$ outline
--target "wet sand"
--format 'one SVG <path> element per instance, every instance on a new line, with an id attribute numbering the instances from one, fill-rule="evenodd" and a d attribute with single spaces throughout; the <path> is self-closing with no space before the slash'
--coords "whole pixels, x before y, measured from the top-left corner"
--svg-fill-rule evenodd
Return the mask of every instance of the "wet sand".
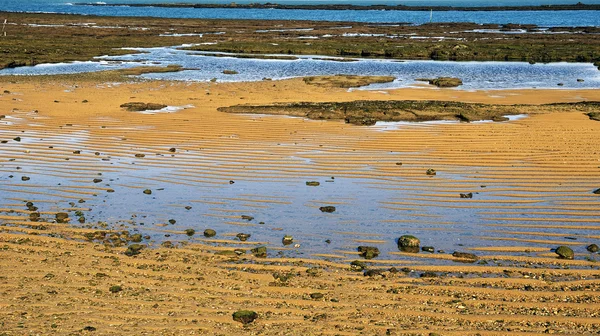
<path id="1" fill-rule="evenodd" d="M 591 192 L 600 186 L 600 124 L 579 112 L 535 113 L 516 121 L 498 123 L 414 124 L 391 130 L 296 118 L 226 114 L 216 108 L 242 103 L 267 104 L 278 102 L 404 99 L 451 100 L 497 104 L 536 104 L 600 99 L 599 90 L 537 90 L 470 92 L 448 89 L 405 89 L 382 92 L 319 88 L 295 79 L 254 83 L 187 83 L 153 82 L 114 84 L 72 80 L 2 82 L 0 132 L 2 158 L 0 211 L 2 258 L 0 330 L 8 335 L 35 334 L 252 334 L 295 335 L 342 334 L 493 335 L 540 333 L 594 334 L 600 327 L 597 310 L 600 272 L 596 254 L 585 252 L 585 245 L 600 241 L 597 211 L 600 199 Z M 293 203 L 293 199 L 255 188 L 229 197 L 214 192 L 233 185 L 273 182 L 286 186 L 290 181 L 310 177 L 323 181 L 335 175 L 336 180 L 360 180 L 375 191 L 398 191 L 400 196 L 378 203 L 395 214 L 392 218 L 374 218 L 375 222 L 396 223 L 399 235 L 412 229 L 434 238 L 421 244 L 443 245 L 443 234 L 466 229 L 443 213 L 477 212 L 481 221 L 473 235 L 480 247 L 465 242 L 464 250 L 481 256 L 474 264 L 455 263 L 451 253 L 415 254 L 384 250 L 378 258 L 367 261 L 367 268 L 384 272 L 371 277 L 350 270 L 349 263 L 359 258 L 356 246 L 389 244 L 388 233 L 353 233 L 343 228 L 356 226 L 357 222 L 338 223 L 335 239 L 346 235 L 355 242 L 318 253 L 301 253 L 309 241 L 285 247 L 254 238 L 244 242 L 234 240 L 235 233 L 262 229 L 282 235 L 276 222 L 263 225 L 240 219 L 240 215 Z M 197 222 L 183 224 L 197 231 L 191 238 L 168 224 L 168 216 L 160 223 L 140 225 L 144 215 L 127 198 L 149 188 L 160 199 L 162 187 L 196 187 L 197 194 L 172 199 L 171 209 L 156 209 L 157 213 L 185 212 L 184 206 L 210 205 L 207 212 L 197 213 Z M 149 246 L 133 257 L 125 256 L 126 245 L 86 239 L 85 234 L 103 230 L 168 235 L 162 239 L 143 240 Z M 118 106 L 133 100 L 185 107 L 177 112 L 146 114 L 125 111 Z M 238 257 L 215 255 L 217 251 L 247 250 L 266 242 L 270 257 L 257 258 L 248 253 Z M 324 205 L 354 204 L 351 196 L 323 200 L 317 194 L 297 211 Z M 255 309 L 260 318 L 245 327 L 230 317 L 238 309 Z M 574 260 L 557 259 L 551 249 L 561 245 L 571 246 L 577 255 Z M 202 231 L 217 220 L 230 230 L 220 230 L 215 238 L 202 238 Z M 27 200 L 37 206 L 44 221 L 30 222 Z M 56 212 L 70 211 L 70 224 L 52 222 Z M 165 173 L 144 180 L 142 172 L 163 169 Z M 474 199 L 462 200 L 456 196 L 464 191 L 477 191 Z M 86 222 L 78 225 L 75 208 L 85 214 Z M 439 174 L 432 178 L 424 172 L 433 167 Z M 167 239 L 175 244 L 174 249 L 160 245 Z M 310 293 L 323 293 L 323 298 L 311 299 Z M 113 285 L 120 285 L 123 291 L 109 292 Z"/>

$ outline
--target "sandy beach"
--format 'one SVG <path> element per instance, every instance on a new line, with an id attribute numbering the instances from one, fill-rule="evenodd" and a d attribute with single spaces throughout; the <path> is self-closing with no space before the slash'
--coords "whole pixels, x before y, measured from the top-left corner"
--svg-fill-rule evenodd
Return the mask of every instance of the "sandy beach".
<path id="1" fill-rule="evenodd" d="M 0 198 L 1 335 L 232 335 L 510 335 L 546 333 L 593 335 L 600 329 L 598 312 L 600 277 L 597 254 L 586 251 L 585 246 L 600 241 L 598 210 L 600 198 L 591 192 L 600 187 L 600 123 L 577 111 L 540 113 L 533 108 L 525 118 L 507 122 L 382 125 L 369 127 L 280 116 L 228 114 L 216 109 L 237 104 L 266 104 L 305 101 L 318 102 L 365 100 L 443 100 L 497 104 L 539 104 L 600 100 L 599 90 L 527 90 L 477 91 L 425 88 L 372 91 L 317 87 L 296 79 L 247 83 L 190 83 L 159 81 L 109 83 L 92 80 L 48 79 L 2 81 L 0 134 L 2 156 Z M 397 192 L 400 196 L 377 203 L 395 216 L 388 218 L 365 215 L 377 222 L 398 225 L 398 230 L 383 235 L 376 231 L 353 233 L 343 229 L 358 224 L 344 218 L 331 230 L 333 243 L 347 235 L 352 242 L 313 254 L 314 243 L 296 238 L 292 245 L 254 239 L 235 240 L 238 232 L 249 232 L 258 237 L 283 236 L 284 219 L 258 224 L 261 215 L 280 208 L 301 212 L 327 204 L 343 209 L 355 203 L 351 196 L 323 200 L 317 193 L 302 205 L 258 184 L 273 183 L 287 189 L 291 182 L 308 177 L 322 181 L 335 177 L 335 183 L 360 181 L 376 192 Z M 454 250 L 417 254 L 386 250 L 383 245 L 396 243 L 390 238 L 414 229 L 422 233 L 422 245 L 443 244 L 442 234 L 466 230 L 443 213 L 478 213 L 477 247 L 465 241 L 464 251 L 480 256 L 476 263 L 455 262 Z M 119 105 L 130 102 L 156 103 L 179 108 L 145 113 L 124 111 Z M 141 203 L 170 196 L 169 207 L 147 215 Z M 381 246 L 383 253 L 374 259 L 362 260 L 355 248 L 360 245 Z M 245 325 L 231 318 L 237 310 L 255 310 L 259 318 Z M 135 232 L 145 236 L 140 254 L 125 254 Z M 575 250 L 574 260 L 559 259 L 552 250 L 562 244 Z M 195 221 L 174 225 L 177 213 L 194 213 Z M 260 245 L 268 246 L 268 258 L 255 257 L 249 250 Z M 222 228 L 215 237 L 203 237 L 202 232 L 219 222 Z M 349 267 L 355 259 L 365 263 L 367 274 Z M 473 190 L 474 199 L 462 200 L 457 194 Z M 247 190 L 219 194 L 220 190 L 238 186 Z M 56 221 L 58 213 L 67 213 L 69 219 Z M 431 167 L 439 173 L 434 177 L 424 174 Z M 252 214 L 257 220 L 239 219 L 242 214 Z M 180 194 L 192 187 L 198 195 Z M 142 224 L 146 215 L 157 220 Z M 145 179 L 144 172 L 159 172 Z"/>

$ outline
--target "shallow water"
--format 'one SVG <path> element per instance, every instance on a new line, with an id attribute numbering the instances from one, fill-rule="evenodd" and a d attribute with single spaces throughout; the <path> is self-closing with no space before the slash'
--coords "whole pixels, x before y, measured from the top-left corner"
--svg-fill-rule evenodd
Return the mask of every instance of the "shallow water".
<path id="1" fill-rule="evenodd" d="M 360 59 L 355 62 L 339 62 L 323 60 L 323 58 L 336 59 L 332 57 L 312 56 L 300 56 L 295 60 L 274 60 L 256 59 L 229 57 L 216 57 L 200 52 L 182 50 L 175 47 L 162 47 L 158 48 L 134 48 L 131 55 L 104 57 L 92 62 L 79 62 L 41 65 L 0 70 L 0 75 L 46 75 L 88 72 L 133 67 L 143 65 L 159 65 L 178 64 L 190 69 L 199 69 L 168 73 L 144 74 L 143 78 L 188 81 L 208 81 L 215 78 L 219 81 L 258 81 L 264 78 L 281 79 L 306 76 L 344 74 L 361 75 L 378 75 L 393 76 L 397 78 L 394 82 L 370 85 L 365 89 L 380 90 L 423 85 L 414 80 L 418 78 L 434 78 L 443 76 L 456 77 L 463 79 L 461 90 L 533 88 L 558 88 L 567 89 L 600 88 L 600 71 L 590 63 L 571 63 L 531 64 L 523 62 L 461 62 L 439 61 L 402 61 L 371 59 Z M 238 74 L 223 74 L 223 70 L 236 70 Z M 585 80 L 580 83 L 577 79 Z"/>

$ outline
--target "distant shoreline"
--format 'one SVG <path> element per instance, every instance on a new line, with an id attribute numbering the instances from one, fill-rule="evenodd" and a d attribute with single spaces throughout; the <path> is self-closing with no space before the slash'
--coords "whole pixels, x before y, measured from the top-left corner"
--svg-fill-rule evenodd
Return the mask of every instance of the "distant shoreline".
<path id="1" fill-rule="evenodd" d="M 125 4 L 85 3 L 76 3 L 73 5 L 84 6 L 95 6 L 140 7 L 186 8 L 197 8 L 201 9 L 206 8 L 243 9 L 271 9 L 306 10 L 373 10 L 396 11 L 428 11 L 432 10 L 437 11 L 556 11 L 579 10 L 600 10 L 600 4 L 586 4 L 580 3 L 574 4 L 527 6 L 487 6 L 471 7 L 437 6 L 377 5 L 328 4 L 297 5 L 287 4 L 263 3 L 237 4 L 233 2 L 229 4 L 199 4 L 177 3 L 147 3 Z"/>

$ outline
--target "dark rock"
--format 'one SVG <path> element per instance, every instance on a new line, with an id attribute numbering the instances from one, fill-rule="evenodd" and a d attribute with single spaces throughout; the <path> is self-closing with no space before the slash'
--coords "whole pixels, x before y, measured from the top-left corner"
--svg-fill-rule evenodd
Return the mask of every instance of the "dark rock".
<path id="1" fill-rule="evenodd" d="M 193 229 L 186 229 L 185 232 L 186 235 L 189 236 L 193 236 L 195 234 L 195 230 Z"/>
<path id="2" fill-rule="evenodd" d="M 473 194 L 470 192 L 468 193 L 460 193 L 460 198 L 473 198 Z"/>
<path id="3" fill-rule="evenodd" d="M 176 222 L 177 221 L 173 219 L 169 219 L 168 222 L 172 225 L 174 225 Z"/>
<path id="4" fill-rule="evenodd" d="M 135 157 L 140 158 L 146 157 L 145 156 L 145 154 L 135 154 Z"/>
<path id="5" fill-rule="evenodd" d="M 316 181 L 307 181 L 306 184 L 308 186 L 319 186 L 320 184 L 320 182 Z"/>
<path id="6" fill-rule="evenodd" d="M 212 229 L 208 229 L 204 230 L 204 233 L 203 233 L 205 237 L 214 237 L 216 235 L 216 231 Z"/>
<path id="7" fill-rule="evenodd" d="M 243 215 L 240 217 L 244 220 L 251 221 L 255 218 L 254 217 L 247 215 Z"/>
<path id="8" fill-rule="evenodd" d="M 379 249 L 377 247 L 367 246 L 359 246 L 357 250 L 361 253 L 359 254 L 366 259 L 371 259 L 377 257 L 380 253 Z"/>
<path id="9" fill-rule="evenodd" d="M 311 276 L 316 276 L 320 274 L 321 273 L 321 269 L 320 268 L 312 267 L 313 268 L 308 268 L 306 271 L 307 274 Z"/>
<path id="10" fill-rule="evenodd" d="M 465 259 L 475 261 L 479 259 L 479 257 L 474 254 L 462 252 L 455 251 L 452 255 L 453 257 L 461 259 Z"/>
<path id="11" fill-rule="evenodd" d="M 68 221 L 68 217 L 69 217 L 68 213 L 62 212 L 60 212 L 55 214 L 56 222 L 59 223 L 63 223 Z"/>
<path id="12" fill-rule="evenodd" d="M 169 152 L 175 153 L 176 152 L 176 148 L 171 148 L 170 147 Z"/>
<path id="13" fill-rule="evenodd" d="M 117 293 L 121 291 L 122 291 L 122 287 L 118 285 L 114 285 L 110 287 L 109 290 L 112 293 Z"/>
<path id="14" fill-rule="evenodd" d="M 85 331 L 90 331 L 92 332 L 98 330 L 95 327 L 91 326 L 87 326 L 82 329 Z"/>
<path id="15" fill-rule="evenodd" d="M 431 168 L 427 170 L 426 173 L 428 175 L 432 176 L 437 174 L 435 170 Z"/>
<path id="16" fill-rule="evenodd" d="M 266 258 L 267 256 L 267 247 L 263 246 L 261 246 L 251 249 L 251 253 L 256 257 L 262 258 Z"/>
<path id="17" fill-rule="evenodd" d="M 558 83 L 557 86 L 564 86 L 564 83 Z"/>
<path id="18" fill-rule="evenodd" d="M 293 237 L 290 235 L 285 235 L 282 239 L 283 246 L 284 245 L 289 245 L 293 243 Z"/>
<path id="19" fill-rule="evenodd" d="M 417 237 L 410 235 L 402 235 L 398 240 L 398 247 L 402 249 L 403 248 L 417 248 L 417 252 L 420 245 L 420 241 Z"/>
<path id="20" fill-rule="evenodd" d="M 174 248 L 175 245 L 170 241 L 166 241 L 162 243 L 161 246 L 165 248 Z"/>
<path id="21" fill-rule="evenodd" d="M 577 81 L 578 82 L 584 82 L 584 79 L 582 79 L 578 78 Z"/>
<path id="22" fill-rule="evenodd" d="M 142 192 L 147 195 L 153 194 L 152 193 L 152 191 L 150 189 L 146 189 Z"/>
<path id="23" fill-rule="evenodd" d="M 142 235 L 138 233 L 136 234 L 134 234 L 130 236 L 130 240 L 133 242 L 141 242 L 142 240 Z"/>
<path id="24" fill-rule="evenodd" d="M 435 251 L 434 247 L 430 246 L 423 246 L 421 249 L 422 251 L 427 252 L 434 253 Z"/>
<path id="25" fill-rule="evenodd" d="M 555 251 L 555 252 L 559 257 L 561 259 L 574 259 L 574 253 L 572 249 L 566 246 L 559 246 Z"/>
<path id="26" fill-rule="evenodd" d="M 132 256 L 140 254 L 140 251 L 145 248 L 145 245 L 139 244 L 132 244 L 131 246 L 130 244 L 125 252 L 125 255 L 130 256 Z"/>
<path id="27" fill-rule="evenodd" d="M 366 268 L 366 264 L 364 262 L 357 260 L 356 260 L 352 262 L 351 261 L 350 268 L 353 271 L 362 271 Z"/>
<path id="28" fill-rule="evenodd" d="M 256 312 L 248 310 L 240 310 L 235 312 L 232 316 L 234 321 L 235 321 L 239 322 L 243 324 L 247 324 L 251 323 L 256 319 L 258 318 L 258 314 Z"/>
<path id="29" fill-rule="evenodd" d="M 241 241 L 247 241 L 247 239 L 251 237 L 251 234 L 243 233 L 239 233 L 235 236 Z"/>
<path id="30" fill-rule="evenodd" d="M 597 244 L 591 244 L 586 247 L 587 251 L 592 252 L 590 253 L 595 253 L 599 251 L 600 249 Z"/>
<path id="31" fill-rule="evenodd" d="M 93 179 L 93 183 L 98 183 L 102 182 L 102 179 L 95 178 L 97 179 Z"/>
<path id="32" fill-rule="evenodd" d="M 335 211 L 336 211 L 336 207 L 334 206 L 324 206 L 319 208 L 319 210 L 322 212 L 331 213 Z"/>
<path id="33" fill-rule="evenodd" d="M 437 273 L 431 271 L 427 271 L 421 274 L 420 275 L 421 278 L 433 278 L 438 277 Z"/>
<path id="34" fill-rule="evenodd" d="M 366 270 L 368 271 L 364 272 L 364 276 L 370 276 L 368 277 L 379 276 L 384 276 L 384 271 L 382 270 L 376 269 L 372 269 L 370 270 Z"/>
<path id="35" fill-rule="evenodd" d="M 325 296 L 321 293 L 315 292 L 316 293 L 311 293 L 310 296 L 311 298 L 316 300 L 321 299 Z"/>
<path id="36" fill-rule="evenodd" d="M 223 70 L 222 72 L 223 74 L 232 75 L 238 74 L 238 72 L 234 70 Z"/>
<path id="37" fill-rule="evenodd" d="M 461 79 L 452 77 L 439 77 L 437 78 L 428 80 L 429 84 L 434 85 L 438 87 L 456 87 L 462 85 L 463 83 Z"/>
<path id="38" fill-rule="evenodd" d="M 17 136 L 18 137 L 13 138 L 14 141 L 20 142 L 21 140 L 21 138 Z"/>
<path id="39" fill-rule="evenodd" d="M 600 188 L 599 188 L 595 190 L 594 189 L 593 194 L 599 194 L 600 196 Z"/>
<path id="40" fill-rule="evenodd" d="M 30 177 L 24 176 L 22 176 L 21 179 L 23 181 L 29 181 L 30 179 Z"/>

